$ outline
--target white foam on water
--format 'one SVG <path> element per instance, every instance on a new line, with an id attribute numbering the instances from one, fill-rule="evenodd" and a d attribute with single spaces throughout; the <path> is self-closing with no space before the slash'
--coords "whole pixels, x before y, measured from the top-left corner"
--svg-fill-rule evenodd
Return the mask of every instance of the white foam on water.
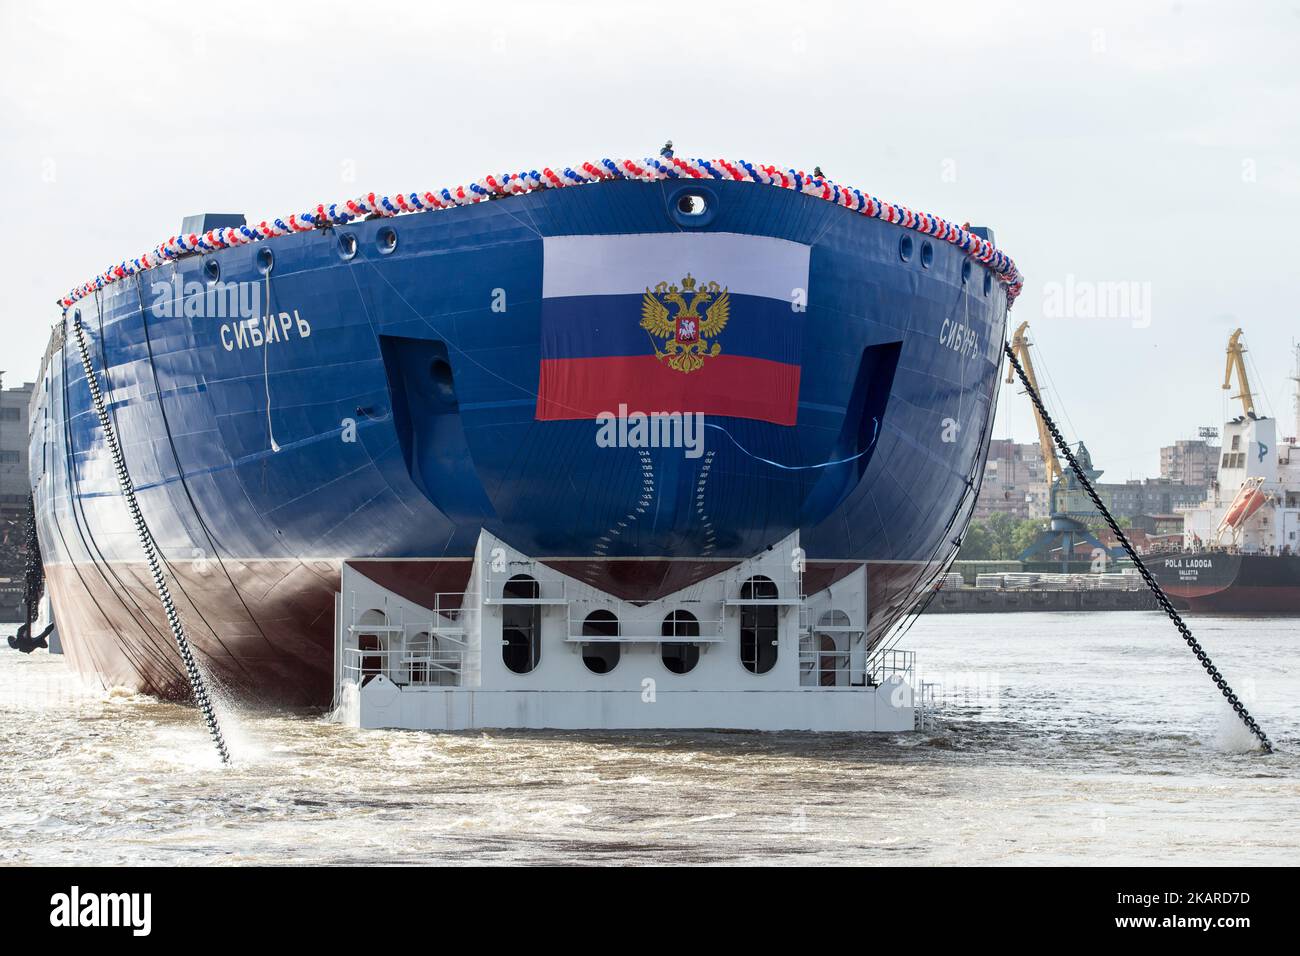
<path id="1" fill-rule="evenodd" d="M 192 722 L 159 727 L 152 731 L 152 743 L 142 761 L 145 767 L 179 768 L 199 771 L 220 771 L 224 767 L 205 727 L 200 720 L 196 725 Z"/>
<path id="2" fill-rule="evenodd" d="M 223 685 L 204 671 L 204 676 L 217 721 L 227 746 L 231 764 L 247 765 L 262 761 L 268 756 L 265 747 L 251 735 L 239 711 L 235 696 Z M 215 755 L 215 747 L 204 726 L 204 732 Z"/>
<path id="3" fill-rule="evenodd" d="M 1257 737 L 1253 734 L 1233 708 L 1226 698 L 1216 692 L 1218 719 L 1213 745 L 1214 749 L 1228 753 L 1243 753 L 1260 749 L 1261 745 Z M 1239 688 L 1233 687 L 1240 700 L 1249 711 L 1255 703 L 1254 681 L 1247 681 Z"/>
<path id="4" fill-rule="evenodd" d="M 339 693 L 337 706 L 323 717 L 326 722 L 355 727 L 359 725 L 359 688 L 354 682 L 345 682 Z"/>
<path id="5" fill-rule="evenodd" d="M 221 728 L 221 736 L 226 742 L 226 753 L 230 754 L 230 765 L 244 765 L 261 761 L 266 755 L 265 748 L 251 735 L 239 712 L 239 706 L 234 694 L 204 666 L 195 661 L 208 689 L 208 700 L 212 700 L 212 710 L 217 719 L 217 726 Z M 222 765 L 216 746 L 203 719 L 203 712 L 195 701 L 191 701 L 194 706 L 194 718 L 208 749 L 212 754 L 212 766 L 221 769 Z"/>
<path id="6" fill-rule="evenodd" d="M 103 689 L 82 693 L 69 661 L 0 651 L 0 788 L 24 798 L 0 813 L 0 864 L 253 863 L 669 863 L 718 864 L 769 861 L 846 864 L 1227 863 L 1288 864 L 1300 853 L 1300 752 L 1300 654 L 1292 622 L 1203 617 L 1196 628 L 1232 636 L 1215 655 L 1280 749 L 1263 761 L 1239 721 L 1154 611 L 1066 614 L 923 615 L 912 637 L 931 673 L 970 673 L 968 695 L 950 688 L 940 736 L 501 731 L 437 734 L 341 729 L 356 713 L 355 688 L 330 715 L 239 706 L 220 710 L 234 763 L 222 768 L 197 708 Z M 975 651 L 986 656 L 985 671 L 971 671 Z"/>

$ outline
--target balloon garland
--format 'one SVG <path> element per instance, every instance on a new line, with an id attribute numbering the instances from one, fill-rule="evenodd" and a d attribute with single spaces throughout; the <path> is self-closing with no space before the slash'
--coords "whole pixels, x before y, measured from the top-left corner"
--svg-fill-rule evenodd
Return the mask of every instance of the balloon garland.
<path id="1" fill-rule="evenodd" d="M 1023 289 L 1023 280 L 1013 261 L 987 240 L 943 218 L 882 201 L 869 194 L 802 171 L 721 159 L 687 159 L 664 155 L 640 160 L 608 158 L 578 166 L 489 175 L 469 184 L 429 191 L 381 195 L 373 192 L 340 203 L 320 204 L 307 211 L 251 225 L 214 229 L 200 234 L 174 235 L 142 255 L 116 264 L 57 301 L 64 309 L 112 283 L 188 255 L 207 253 L 372 216 L 387 217 L 439 210 L 547 188 L 561 188 L 618 179 L 652 182 L 676 179 L 739 181 L 759 183 L 800 192 L 950 243 L 975 260 L 989 267 L 1006 287 L 1009 306 Z"/>

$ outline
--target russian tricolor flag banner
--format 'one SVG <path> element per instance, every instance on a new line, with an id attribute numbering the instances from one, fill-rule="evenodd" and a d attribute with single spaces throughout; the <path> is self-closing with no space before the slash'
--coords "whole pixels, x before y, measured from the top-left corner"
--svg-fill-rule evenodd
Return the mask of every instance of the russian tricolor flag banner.
<path id="1" fill-rule="evenodd" d="M 617 414 L 620 405 L 643 413 L 676 412 L 747 418 L 793 427 L 797 421 L 802 330 L 809 272 L 810 246 L 776 238 L 722 233 L 666 233 L 545 237 L 540 372 L 536 418 L 540 420 L 594 419 L 603 413 Z"/>

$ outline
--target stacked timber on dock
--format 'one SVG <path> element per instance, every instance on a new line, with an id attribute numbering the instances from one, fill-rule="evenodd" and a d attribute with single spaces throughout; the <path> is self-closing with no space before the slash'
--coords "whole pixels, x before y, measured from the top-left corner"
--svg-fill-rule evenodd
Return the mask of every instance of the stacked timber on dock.
<path id="1" fill-rule="evenodd" d="M 1134 590 L 1143 588 L 1143 584 L 1137 570 L 1130 568 L 1114 573 L 1085 574 L 1079 573 L 1051 573 L 1021 572 L 980 574 L 976 576 L 975 587 L 983 589 L 1034 590 Z"/>

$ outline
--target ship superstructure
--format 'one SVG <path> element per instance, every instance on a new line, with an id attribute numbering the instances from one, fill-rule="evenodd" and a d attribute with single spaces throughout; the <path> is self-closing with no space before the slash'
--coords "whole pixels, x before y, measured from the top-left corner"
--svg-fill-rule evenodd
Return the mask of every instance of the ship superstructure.
<path id="1" fill-rule="evenodd" d="M 1300 450 L 1295 433 L 1300 432 L 1300 377 L 1297 381 L 1297 417 L 1291 435 L 1278 435 L 1277 420 L 1257 414 L 1244 359 L 1245 348 L 1241 341 L 1242 329 L 1236 329 L 1229 342 L 1224 388 L 1228 391 L 1235 376 L 1239 391 L 1233 398 L 1242 402 L 1242 414 L 1225 423 L 1222 433 L 1222 450 L 1217 475 L 1202 506 L 1184 510 L 1184 546 L 1191 548 L 1225 548 L 1251 554 L 1281 554 L 1296 551 L 1300 519 Z M 1297 376 L 1300 376 L 1300 348 L 1296 348 Z"/>
<path id="2" fill-rule="evenodd" d="M 1300 611 L 1300 438 L 1300 348 L 1296 349 L 1296 419 L 1291 435 L 1278 435 L 1278 422 L 1257 412 L 1247 370 L 1241 329 L 1234 330 L 1229 340 L 1223 390 L 1232 391 L 1234 378 L 1242 413 L 1224 424 L 1218 474 L 1201 506 L 1184 509 L 1183 554 L 1155 558 L 1150 564 L 1170 596 L 1190 607 L 1203 610 L 1289 612 Z"/>

